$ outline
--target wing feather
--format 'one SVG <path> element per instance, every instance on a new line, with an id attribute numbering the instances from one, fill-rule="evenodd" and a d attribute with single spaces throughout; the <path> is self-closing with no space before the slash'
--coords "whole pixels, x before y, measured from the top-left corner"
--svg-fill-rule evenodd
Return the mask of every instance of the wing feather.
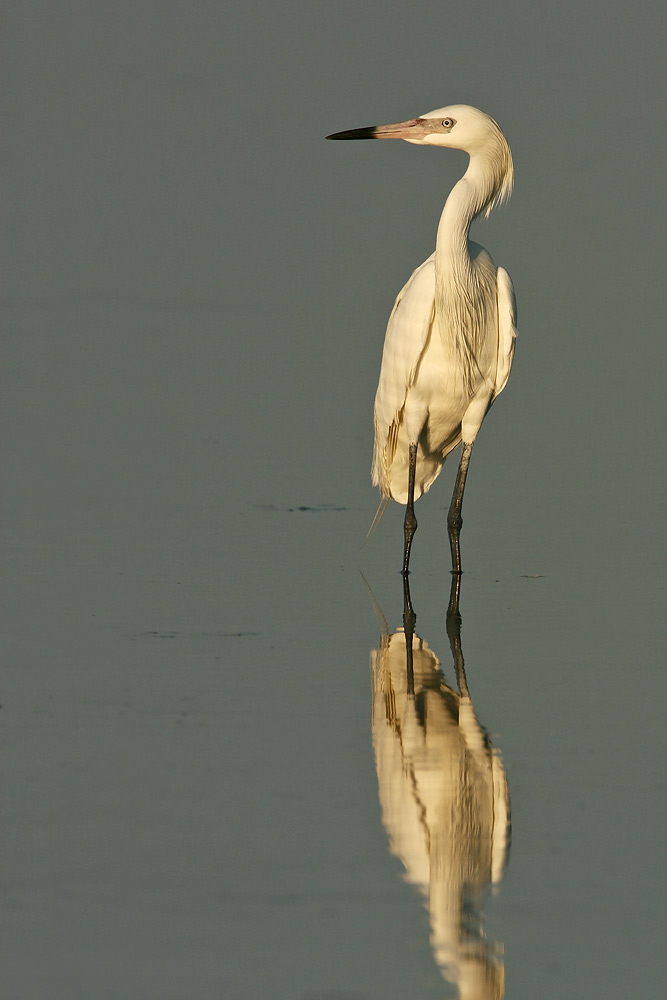
<path id="1" fill-rule="evenodd" d="M 515 343 L 517 335 L 516 317 L 517 313 L 516 302 L 513 285 L 510 276 L 504 268 L 500 267 L 497 270 L 498 320 L 499 339 L 498 344 L 498 360 L 494 398 L 503 390 L 508 380 L 513 360 Z"/>
<path id="2" fill-rule="evenodd" d="M 375 442 L 372 469 L 373 485 L 379 485 L 384 496 L 390 496 L 388 483 L 389 473 L 396 449 L 401 416 L 408 390 L 413 384 L 419 363 L 428 339 L 434 316 L 435 288 L 435 253 L 415 270 L 397 297 L 389 319 L 385 338 L 381 369 L 374 410 Z"/>

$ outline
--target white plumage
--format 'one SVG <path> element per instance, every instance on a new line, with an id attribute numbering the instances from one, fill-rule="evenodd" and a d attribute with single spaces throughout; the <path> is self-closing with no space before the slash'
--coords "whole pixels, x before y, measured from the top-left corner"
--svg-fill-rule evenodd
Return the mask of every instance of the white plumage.
<path id="1" fill-rule="evenodd" d="M 447 198 L 438 227 L 435 253 L 412 274 L 397 298 L 387 328 L 374 412 L 375 434 L 372 480 L 384 497 L 406 504 L 404 570 L 407 574 L 410 548 L 416 524 L 412 504 L 433 484 L 448 454 L 462 442 L 461 462 L 448 519 L 454 572 L 461 572 L 458 538 L 463 491 L 471 449 L 488 408 L 505 386 L 511 368 L 516 332 L 516 309 L 512 283 L 506 271 L 495 266 L 488 252 L 468 238 L 473 219 L 509 196 L 514 179 L 511 152 L 498 123 L 479 110 L 461 104 L 438 109 L 409 122 L 339 133 L 328 138 L 401 138 L 412 143 L 462 149 L 470 155 L 468 169 Z"/>

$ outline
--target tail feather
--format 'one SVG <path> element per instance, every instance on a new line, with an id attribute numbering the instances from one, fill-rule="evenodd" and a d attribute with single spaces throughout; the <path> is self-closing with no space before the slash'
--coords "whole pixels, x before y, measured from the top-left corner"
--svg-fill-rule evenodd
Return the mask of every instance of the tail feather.
<path id="1" fill-rule="evenodd" d="M 363 548 L 370 538 L 378 526 L 384 514 L 389 501 L 389 497 L 383 497 L 380 501 L 371 525 L 361 547 Z"/>

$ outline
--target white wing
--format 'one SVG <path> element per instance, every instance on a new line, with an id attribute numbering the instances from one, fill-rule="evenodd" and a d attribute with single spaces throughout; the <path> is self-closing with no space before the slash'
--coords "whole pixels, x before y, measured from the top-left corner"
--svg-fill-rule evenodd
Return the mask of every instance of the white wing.
<path id="1" fill-rule="evenodd" d="M 374 418 L 375 426 L 375 443 L 372 470 L 373 485 L 380 485 L 384 496 L 390 495 L 386 490 L 389 471 L 395 454 L 400 418 L 409 388 L 413 384 L 419 362 L 425 347 L 434 316 L 435 284 L 435 253 L 416 270 L 398 295 L 389 319 L 385 338 L 379 382 L 375 400 Z"/>
<path id="2" fill-rule="evenodd" d="M 498 348 L 498 360 L 494 398 L 503 390 L 508 380 L 512 364 L 517 333 L 516 322 L 516 301 L 511 277 L 501 266 L 497 270 L 498 322 L 499 337 Z"/>

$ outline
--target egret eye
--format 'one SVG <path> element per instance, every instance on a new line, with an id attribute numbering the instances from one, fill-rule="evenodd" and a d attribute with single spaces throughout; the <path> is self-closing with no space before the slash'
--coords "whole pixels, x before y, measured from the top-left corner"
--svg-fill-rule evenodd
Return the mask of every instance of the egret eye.
<path id="1" fill-rule="evenodd" d="M 442 125 L 446 128 L 451 129 L 455 123 L 454 119 L 448 118 L 444 118 L 446 119 L 442 120 Z"/>

